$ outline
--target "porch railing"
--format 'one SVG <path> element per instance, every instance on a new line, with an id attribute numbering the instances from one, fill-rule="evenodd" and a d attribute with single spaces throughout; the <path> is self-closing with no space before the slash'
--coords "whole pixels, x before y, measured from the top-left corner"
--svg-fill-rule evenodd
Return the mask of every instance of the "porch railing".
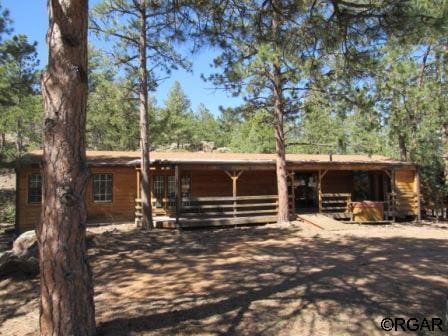
<path id="1" fill-rule="evenodd" d="M 277 213 L 278 203 L 278 195 L 261 195 L 259 196 L 215 197 L 201 197 L 182 199 L 183 203 L 187 201 L 189 205 L 180 207 L 180 216 L 184 218 L 203 217 L 211 218 L 218 217 L 244 217 L 268 215 L 274 215 Z"/>
<path id="2" fill-rule="evenodd" d="M 183 220 L 194 219 L 202 219 L 227 218 L 255 217 L 264 216 L 276 216 L 278 209 L 278 195 L 259 195 L 261 196 L 213 197 L 204 197 L 182 198 L 180 203 L 179 215 Z M 137 226 L 141 222 L 142 210 L 141 199 L 137 198 L 135 208 L 135 219 Z M 154 199 L 152 200 L 153 210 L 155 205 Z"/>
<path id="3" fill-rule="evenodd" d="M 349 215 L 348 206 L 351 201 L 351 193 L 321 193 L 321 203 L 320 208 L 321 212 L 328 214 Z"/>

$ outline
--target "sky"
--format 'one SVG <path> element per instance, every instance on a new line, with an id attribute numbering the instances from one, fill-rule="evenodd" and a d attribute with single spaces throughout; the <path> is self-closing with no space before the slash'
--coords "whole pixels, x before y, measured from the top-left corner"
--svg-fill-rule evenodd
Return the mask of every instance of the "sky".
<path id="1" fill-rule="evenodd" d="M 168 91 L 176 80 L 180 82 L 186 94 L 190 100 L 193 110 L 196 110 L 200 103 L 205 104 L 213 114 L 219 115 L 219 106 L 227 107 L 240 105 L 242 98 L 233 97 L 221 90 L 215 90 L 211 83 L 204 82 L 200 77 L 203 74 L 208 75 L 213 70 L 209 66 L 213 58 L 214 52 L 210 50 L 203 50 L 199 54 L 195 55 L 190 59 L 193 63 L 193 72 L 189 73 L 183 70 L 174 71 L 169 79 L 165 80 L 159 87 L 156 92 L 151 93 L 156 99 L 159 106 L 165 101 Z M 37 50 L 41 68 L 46 66 L 48 55 L 48 51 L 45 42 L 45 37 L 48 26 L 47 0 L 2 0 L 3 6 L 10 11 L 10 16 L 13 21 L 14 34 L 23 34 L 27 35 L 30 41 L 37 41 L 38 45 Z M 99 1 L 97 0 L 89 0 L 89 6 L 92 7 Z M 95 45 L 95 40 L 91 42 Z"/>

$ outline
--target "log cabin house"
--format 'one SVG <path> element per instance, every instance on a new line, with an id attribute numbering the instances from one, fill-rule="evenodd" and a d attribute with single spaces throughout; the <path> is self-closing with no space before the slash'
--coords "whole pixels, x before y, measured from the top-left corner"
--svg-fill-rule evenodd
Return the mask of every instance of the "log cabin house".
<path id="1" fill-rule="evenodd" d="M 225 153 L 205 152 L 152 152 L 150 156 L 153 212 L 156 224 L 166 227 L 188 227 L 218 225 L 231 225 L 276 222 L 277 198 L 275 159 L 273 154 Z M 374 201 L 382 205 L 384 219 L 394 219 L 398 217 L 420 217 L 419 176 L 415 165 L 390 159 L 382 156 L 352 155 L 314 155 L 288 154 L 286 158 L 288 174 L 290 209 L 292 218 L 299 213 L 322 213 L 339 219 L 350 219 L 350 204 L 354 201 Z M 87 151 L 87 157 L 91 172 L 85 195 L 89 223 L 101 222 L 134 221 L 138 224 L 141 216 L 139 152 L 97 151 Z M 42 197 L 41 189 L 42 181 L 39 166 L 42 152 L 30 152 L 19 161 L 16 170 L 17 177 L 16 208 L 16 228 L 19 233 L 34 228 L 40 217 Z"/>

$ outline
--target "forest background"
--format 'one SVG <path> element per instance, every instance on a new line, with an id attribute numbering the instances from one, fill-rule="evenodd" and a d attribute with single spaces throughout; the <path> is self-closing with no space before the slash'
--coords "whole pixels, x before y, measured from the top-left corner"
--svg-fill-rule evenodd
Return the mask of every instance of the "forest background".
<path id="1" fill-rule="evenodd" d="M 306 72 L 308 80 L 295 89 L 293 110 L 288 113 L 285 125 L 286 153 L 343 154 L 378 154 L 418 164 L 421 172 L 425 201 L 442 208 L 447 196 L 448 115 L 447 111 L 448 43 L 444 28 L 445 22 L 441 22 L 440 30 L 425 31 L 420 39 L 400 37 L 400 44 L 391 38 L 386 41 L 375 40 L 375 53 L 369 53 L 356 69 L 343 57 L 328 57 L 315 63 L 303 62 L 299 71 Z M 243 99 L 243 95 L 230 90 L 238 98 L 239 105 L 226 106 L 225 100 L 218 112 L 204 104 L 193 106 L 183 87 L 189 84 L 175 81 L 165 98 L 157 91 L 162 79 L 174 78 L 176 69 L 172 68 L 155 79 L 151 88 L 150 114 L 150 141 L 152 150 L 193 151 L 206 149 L 222 151 L 270 153 L 275 152 L 275 143 L 272 113 L 266 106 Z M 27 152 L 41 147 L 43 106 L 40 88 L 40 74 L 45 65 L 39 62 L 37 42 L 31 41 L 25 34 L 14 34 L 14 24 L 7 9 L 3 5 L 0 10 L 0 163 L 8 164 Z M 133 87 L 136 74 L 119 68 L 109 49 L 103 45 L 90 45 L 89 94 L 87 126 L 87 148 L 91 150 L 139 150 L 139 118 L 138 97 Z M 189 50 L 195 43 L 187 41 L 187 47 L 182 47 L 183 67 L 188 71 L 194 64 L 195 57 Z M 208 88 L 217 83 L 208 74 L 225 66 L 217 56 L 210 71 L 208 63 L 203 65 Z"/>

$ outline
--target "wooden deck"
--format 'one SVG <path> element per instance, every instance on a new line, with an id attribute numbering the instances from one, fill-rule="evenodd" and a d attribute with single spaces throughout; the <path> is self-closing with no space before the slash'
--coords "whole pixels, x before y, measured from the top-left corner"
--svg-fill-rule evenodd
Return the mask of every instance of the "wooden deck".
<path id="1" fill-rule="evenodd" d="M 179 227 L 176 226 L 176 219 L 172 217 L 163 216 L 154 218 L 155 227 L 160 228 L 170 229 L 181 228 L 191 228 L 208 227 L 229 226 L 273 223 L 277 221 L 277 216 L 261 216 L 241 217 L 237 217 L 199 218 L 179 218 Z"/>
<path id="2" fill-rule="evenodd" d="M 350 228 L 350 224 L 345 224 L 341 222 L 327 216 L 323 214 L 317 213 L 311 214 L 299 214 L 297 217 L 301 220 L 307 223 L 319 228 L 323 230 L 342 230 Z"/>

